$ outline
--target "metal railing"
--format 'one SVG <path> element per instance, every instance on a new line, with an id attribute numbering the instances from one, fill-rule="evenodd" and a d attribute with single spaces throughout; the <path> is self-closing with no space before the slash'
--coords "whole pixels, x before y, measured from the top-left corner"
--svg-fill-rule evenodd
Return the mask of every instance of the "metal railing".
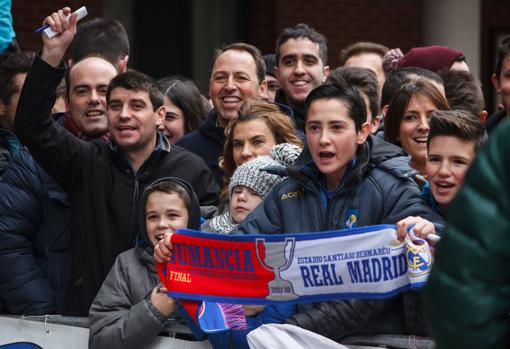
<path id="1" fill-rule="evenodd" d="M 434 341 L 430 338 L 411 335 L 394 335 L 380 334 L 378 335 L 357 335 L 348 337 L 342 340 L 340 344 L 349 345 L 360 345 L 376 347 L 404 349 L 436 349 Z M 6 315 L 0 315 L 0 316 L 15 319 L 33 321 L 46 323 L 84 328 L 89 328 L 89 321 L 87 317 L 73 317 L 58 315 L 28 316 Z M 188 327 L 176 321 L 169 321 L 164 331 L 168 337 L 187 337 L 191 338 L 192 333 Z"/>

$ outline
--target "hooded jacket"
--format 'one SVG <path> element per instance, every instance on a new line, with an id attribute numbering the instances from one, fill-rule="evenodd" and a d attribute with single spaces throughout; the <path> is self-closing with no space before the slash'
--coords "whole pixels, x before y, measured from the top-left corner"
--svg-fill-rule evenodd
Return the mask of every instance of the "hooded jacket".
<path id="1" fill-rule="evenodd" d="M 292 168 L 285 170 L 290 177 L 276 187 L 266 200 L 253 211 L 239 227 L 238 233 L 262 233 L 273 234 L 311 232 L 341 229 L 379 224 L 393 224 L 408 216 L 419 216 L 436 223 L 443 223 L 443 218 L 431 210 L 421 197 L 419 188 L 412 179 L 416 172 L 408 166 L 409 159 L 405 151 L 374 136 L 369 136 L 364 144 L 358 147 L 357 156 L 347 170 L 343 180 L 331 199 L 326 204 L 322 181 L 322 175 L 312 161 L 298 169 Z M 383 300 L 359 300 L 320 302 L 312 305 L 301 306 L 297 314 L 290 318 L 287 322 L 336 340 L 351 334 L 374 332 L 398 333 L 403 331 L 404 322 L 401 301 L 397 298 Z M 388 324 L 387 328 L 379 326 Z"/>
<path id="2" fill-rule="evenodd" d="M 122 253 L 118 257 L 94 300 L 91 306 L 89 314 L 89 348 L 141 348 L 150 345 L 162 331 L 182 330 L 182 326 L 174 314 L 169 317 L 164 317 L 150 301 L 152 291 L 160 282 L 155 267 L 155 261 L 153 255 L 153 246 L 148 237 L 145 227 L 145 206 L 147 197 L 143 197 L 139 216 L 141 229 L 140 233 L 141 241 L 138 246 Z M 184 181 L 171 177 L 159 179 L 151 184 L 152 185 L 165 181 L 176 182 L 186 189 L 191 199 L 188 211 L 188 229 L 199 229 L 200 213 L 200 207 L 197 197 L 190 185 Z"/>
<path id="3" fill-rule="evenodd" d="M 123 150 L 111 142 L 105 144 L 97 141 L 87 142 L 78 139 L 56 124 L 50 117 L 50 112 L 55 100 L 55 90 L 65 71 L 63 64 L 57 68 L 50 66 L 37 56 L 31 70 L 28 74 L 20 96 L 15 123 L 16 131 L 35 159 L 48 174 L 58 182 L 71 199 L 72 217 L 72 260 L 68 286 L 64 299 L 63 315 L 87 316 L 90 305 L 117 256 L 122 252 L 134 246 L 139 229 L 137 215 L 141 193 L 148 184 L 159 178 L 171 176 L 180 178 L 189 182 L 197 193 L 201 204 L 206 205 L 216 204 L 219 189 L 208 169 L 200 158 L 176 146 L 171 146 L 160 133 L 153 152 L 135 173 Z"/>

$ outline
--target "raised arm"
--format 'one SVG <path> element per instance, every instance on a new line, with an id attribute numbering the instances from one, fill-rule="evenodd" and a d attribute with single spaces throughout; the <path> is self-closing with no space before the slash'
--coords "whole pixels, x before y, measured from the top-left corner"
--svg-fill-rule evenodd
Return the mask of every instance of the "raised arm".
<path id="1" fill-rule="evenodd" d="M 54 122 L 51 117 L 51 111 L 55 101 L 56 88 L 60 82 L 65 72 L 65 66 L 62 59 L 67 48 L 71 42 L 76 32 L 76 15 L 71 16 L 68 24 L 63 20 L 70 12 L 70 8 L 64 8 L 46 18 L 43 23 L 49 25 L 52 29 L 61 34 L 49 39 L 43 34 L 43 47 L 41 55 L 36 57 L 31 70 L 27 75 L 19 100 L 15 121 L 15 132 L 21 140 L 29 149 L 36 161 L 63 187 L 66 192 L 71 193 L 76 186 L 79 175 L 79 168 L 84 162 L 84 154 L 91 149 L 92 145 L 79 140 Z"/>

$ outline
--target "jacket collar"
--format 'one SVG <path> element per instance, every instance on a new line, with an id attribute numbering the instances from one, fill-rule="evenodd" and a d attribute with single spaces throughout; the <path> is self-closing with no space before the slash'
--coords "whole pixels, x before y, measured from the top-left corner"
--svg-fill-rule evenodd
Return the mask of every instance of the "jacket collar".
<path id="1" fill-rule="evenodd" d="M 17 152 L 21 147 L 21 143 L 14 133 L 6 129 L 2 128 L 0 128 L 0 144 L 3 144 L 5 148 L 7 148 L 11 154 L 12 153 Z"/>
<path id="2" fill-rule="evenodd" d="M 275 104 L 282 105 L 292 110 L 293 115 L 287 114 L 292 117 L 296 125 L 296 128 L 301 131 L 304 131 L 305 115 L 305 103 L 300 104 L 294 107 L 291 107 L 288 101 L 287 97 L 285 93 L 282 89 L 279 89 L 276 94 L 275 99 Z"/>
<path id="3" fill-rule="evenodd" d="M 156 145 L 153 151 L 150 156 L 146 159 L 142 165 L 141 165 L 139 170 L 143 168 L 146 163 L 150 162 L 151 159 L 161 154 L 170 152 L 171 148 L 171 144 L 162 133 L 158 131 L 157 134 Z M 119 147 L 114 141 L 110 139 L 108 143 L 110 151 L 118 158 L 122 159 L 124 163 L 128 165 L 130 169 L 132 169 L 131 162 L 124 150 Z"/>
<path id="4" fill-rule="evenodd" d="M 218 126 L 218 114 L 216 110 L 212 109 L 209 113 L 206 119 L 199 127 L 199 131 L 205 135 L 211 138 L 216 142 L 224 144 L 225 140 L 225 136 L 224 129 Z"/>

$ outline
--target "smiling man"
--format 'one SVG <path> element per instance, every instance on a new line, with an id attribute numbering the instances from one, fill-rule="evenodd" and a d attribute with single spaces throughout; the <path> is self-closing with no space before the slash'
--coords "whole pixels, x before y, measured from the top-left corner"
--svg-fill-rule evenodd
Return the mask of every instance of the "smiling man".
<path id="1" fill-rule="evenodd" d="M 138 208 L 143 190 L 150 183 L 159 178 L 171 176 L 185 180 L 193 186 L 202 205 L 216 204 L 218 189 L 209 170 L 200 158 L 177 147 L 172 147 L 157 130 L 165 114 L 162 95 L 153 79 L 141 73 L 132 71 L 116 76 L 110 83 L 106 92 L 107 118 L 111 138 L 110 143 L 84 142 L 74 137 L 51 120 L 49 115 L 55 99 L 55 89 L 65 71 L 62 59 L 76 32 L 76 16 L 72 15 L 67 23 L 65 17 L 71 13 L 71 8 L 65 8 L 47 17 L 44 22 L 60 35 L 49 39 L 43 35 L 44 46 L 40 57 L 36 58 L 31 70 L 28 74 L 20 98 L 15 123 L 16 133 L 29 149 L 36 160 L 62 187 L 71 199 L 72 217 L 72 260 L 68 285 L 64 299 L 63 314 L 77 316 L 87 316 L 90 305 L 118 254 L 134 246 L 139 228 Z M 96 108 L 85 112 L 85 122 L 92 127 L 99 112 Z"/>
<path id="2" fill-rule="evenodd" d="M 20 149 L 12 158 L 0 183 L 0 220 L 2 245 L 0 251 L 0 297 L 10 314 L 34 315 L 53 314 L 59 310 L 69 273 L 71 225 L 71 213 L 69 205 L 69 199 L 62 189 L 35 161 L 25 147 Z M 109 82 L 118 73 L 113 65 L 104 59 L 96 57 L 89 57 L 76 64 L 66 76 L 68 90 L 65 97 L 68 112 L 55 114 L 54 119 L 68 131 L 78 138 L 88 141 L 96 140 L 106 142 L 108 129 L 106 113 L 106 92 Z M 26 73 L 30 70 L 33 61 L 33 57 L 27 64 Z M 14 127 L 15 105 L 11 121 Z M 21 84 L 16 92 L 18 98 L 21 91 Z M 14 263 L 20 268 L 13 269 Z"/>
<path id="3" fill-rule="evenodd" d="M 297 129 L 304 132 L 304 122 L 305 118 L 304 105 L 305 100 L 309 93 L 315 88 L 323 84 L 329 72 L 329 66 L 327 66 L 327 41 L 324 36 L 305 24 L 299 24 L 295 26 L 287 28 L 280 34 L 276 44 L 276 57 L 277 65 L 274 69 L 275 74 L 280 83 L 281 88 L 276 95 L 275 101 L 280 104 L 287 105 L 293 110 Z"/>
<path id="4" fill-rule="evenodd" d="M 223 171 L 219 167 L 218 162 L 223 150 L 225 139 L 224 129 L 232 119 L 237 117 L 238 111 L 245 101 L 258 99 L 266 95 L 265 64 L 260 52 L 256 47 L 243 43 L 235 43 L 225 47 L 216 54 L 209 83 L 209 94 L 214 108 L 199 129 L 188 134 L 180 140 L 177 144 L 202 157 L 213 173 L 218 184 L 222 186 Z"/>

